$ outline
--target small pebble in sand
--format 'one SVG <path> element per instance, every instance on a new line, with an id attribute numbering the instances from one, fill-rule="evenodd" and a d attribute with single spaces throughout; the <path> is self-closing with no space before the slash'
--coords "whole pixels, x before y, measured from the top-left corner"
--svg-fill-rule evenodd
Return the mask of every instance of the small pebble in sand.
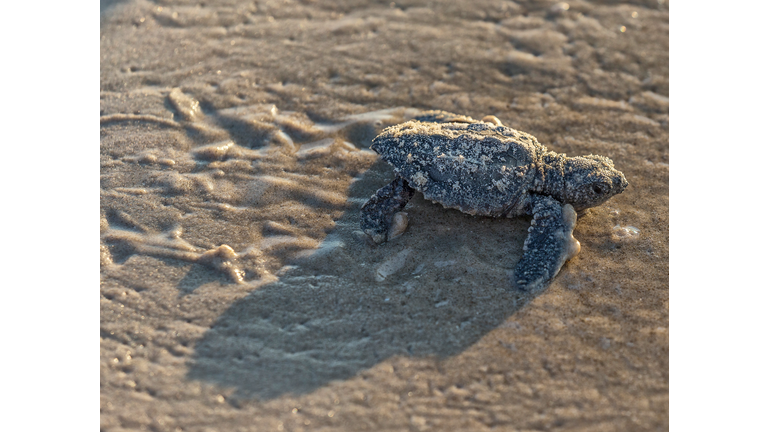
<path id="1" fill-rule="evenodd" d="M 408 223 L 407 213 L 403 212 L 397 212 L 393 217 L 392 222 L 390 228 L 388 232 L 388 239 L 394 239 L 398 237 L 404 233 L 407 227 Z"/>

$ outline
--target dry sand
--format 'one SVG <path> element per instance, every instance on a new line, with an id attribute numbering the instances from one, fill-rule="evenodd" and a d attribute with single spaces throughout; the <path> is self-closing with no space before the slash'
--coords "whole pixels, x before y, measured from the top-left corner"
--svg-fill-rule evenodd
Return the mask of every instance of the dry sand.
<path id="1" fill-rule="evenodd" d="M 372 430 L 630 431 L 668 429 L 669 274 L 668 9 L 662 1 L 574 1 L 567 9 L 552 1 L 365 2 L 361 1 L 149 1 L 101 2 L 101 429 L 173 431 Z M 529 221 L 473 217 L 415 198 L 407 208 L 411 223 L 402 237 L 376 248 L 356 239 L 361 204 L 392 177 L 392 169 L 367 148 L 378 131 L 426 109 L 441 109 L 480 118 L 493 113 L 509 126 L 532 134 L 552 150 L 574 155 L 594 153 L 610 157 L 631 183 L 625 192 L 579 218 L 574 234 L 583 247 L 545 291 L 527 297 L 510 290 L 508 275 L 520 257 Z"/>

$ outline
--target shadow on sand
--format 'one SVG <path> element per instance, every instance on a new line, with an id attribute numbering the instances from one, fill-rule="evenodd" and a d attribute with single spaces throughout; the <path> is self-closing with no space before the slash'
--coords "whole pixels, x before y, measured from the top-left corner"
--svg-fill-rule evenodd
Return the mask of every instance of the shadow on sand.
<path id="1" fill-rule="evenodd" d="M 508 276 L 521 254 L 528 221 L 474 217 L 427 202 L 418 192 L 407 208 L 412 224 L 403 236 L 381 246 L 371 246 L 357 239 L 360 206 L 379 187 L 388 183 L 393 176 L 391 168 L 380 160 L 360 179 L 350 186 L 348 208 L 318 249 L 294 258 L 279 274 L 279 280 L 254 291 L 224 312 L 196 345 L 187 377 L 237 389 L 232 399 L 272 399 L 286 393 L 305 394 L 336 380 L 345 380 L 393 355 L 449 357 L 462 352 L 521 308 L 531 297 L 511 290 Z"/>

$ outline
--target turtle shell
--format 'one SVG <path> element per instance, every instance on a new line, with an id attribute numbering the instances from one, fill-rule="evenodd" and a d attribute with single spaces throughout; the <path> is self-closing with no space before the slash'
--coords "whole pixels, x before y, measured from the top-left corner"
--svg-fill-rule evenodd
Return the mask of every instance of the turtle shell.
<path id="1" fill-rule="evenodd" d="M 533 182 L 536 167 L 546 149 L 531 135 L 506 127 L 481 122 L 473 123 L 436 123 L 416 121 L 409 121 L 386 129 L 374 139 L 371 148 L 393 167 L 397 174 L 407 180 L 411 187 L 423 193 L 425 198 L 466 213 L 489 216 L 514 216 L 522 213 L 523 197 L 528 193 Z"/>

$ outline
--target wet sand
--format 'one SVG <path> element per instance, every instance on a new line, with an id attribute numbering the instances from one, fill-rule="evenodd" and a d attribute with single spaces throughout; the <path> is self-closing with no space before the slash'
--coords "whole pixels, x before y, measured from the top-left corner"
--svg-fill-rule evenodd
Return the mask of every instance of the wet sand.
<path id="1" fill-rule="evenodd" d="M 408 2 L 372 4 L 365 2 L 101 2 L 101 430 L 134 430 L 548 430 L 565 431 L 664 430 L 668 429 L 669 279 L 669 146 L 668 9 L 655 0 L 628 5 L 609 2 L 570 2 L 567 9 L 555 2 Z M 440 109 L 479 118 L 493 114 L 506 125 L 532 134 L 551 150 L 573 155 L 594 154 L 609 156 L 631 184 L 624 193 L 579 217 L 574 234 L 583 247 L 545 290 L 525 296 L 510 289 L 508 277 L 522 253 L 529 220 L 474 217 L 426 201 L 418 194 L 407 207 L 410 223 L 404 235 L 376 248 L 358 240 L 359 209 L 369 196 L 392 179 L 393 171 L 367 147 L 381 129 L 429 109 Z"/>

